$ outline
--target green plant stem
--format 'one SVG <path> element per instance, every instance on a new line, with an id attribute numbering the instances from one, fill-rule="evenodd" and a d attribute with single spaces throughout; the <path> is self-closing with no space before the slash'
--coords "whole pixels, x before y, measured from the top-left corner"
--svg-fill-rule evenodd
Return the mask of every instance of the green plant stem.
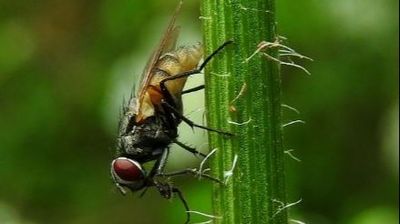
<path id="1" fill-rule="evenodd" d="M 209 54 L 227 40 L 234 40 L 233 44 L 227 47 L 221 54 L 217 55 L 206 69 L 205 81 L 206 87 L 206 103 L 208 126 L 229 131 L 235 134 L 233 138 L 209 132 L 210 149 L 218 148 L 211 167 L 214 173 L 223 180 L 225 171 L 231 169 L 235 154 L 239 158 L 234 173 L 227 186 L 214 185 L 213 206 L 215 215 L 223 218 L 217 219 L 215 223 L 234 224 L 287 224 L 287 210 L 281 208 L 286 205 L 286 197 L 284 177 L 284 153 L 282 143 L 281 110 L 281 82 L 278 63 L 268 59 L 261 54 L 257 54 L 248 61 L 245 60 L 256 51 L 258 44 L 262 41 L 274 42 L 276 38 L 275 27 L 274 0 L 202 0 L 202 18 L 203 24 L 205 53 Z M 269 49 L 268 54 L 277 58 L 277 49 Z"/>

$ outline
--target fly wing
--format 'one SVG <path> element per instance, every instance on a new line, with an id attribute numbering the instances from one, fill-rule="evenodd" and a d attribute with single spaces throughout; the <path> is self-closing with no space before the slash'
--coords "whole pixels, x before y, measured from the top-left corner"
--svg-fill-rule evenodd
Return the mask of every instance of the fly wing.
<path id="1" fill-rule="evenodd" d="M 137 105 L 136 111 L 140 111 L 140 108 L 143 101 L 144 96 L 151 79 L 152 79 L 154 73 L 152 72 L 158 61 L 161 56 L 165 53 L 173 50 L 175 47 L 178 35 L 179 35 L 179 27 L 175 26 L 176 18 L 180 10 L 182 4 L 182 0 L 178 5 L 176 9 L 162 38 L 158 46 L 148 61 L 144 70 L 142 74 L 139 88 L 136 96 L 139 101 Z"/>

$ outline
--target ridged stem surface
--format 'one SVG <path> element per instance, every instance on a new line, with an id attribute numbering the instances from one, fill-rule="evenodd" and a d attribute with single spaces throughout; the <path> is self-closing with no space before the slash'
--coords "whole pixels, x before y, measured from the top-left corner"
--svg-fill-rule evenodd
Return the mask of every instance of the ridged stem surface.
<path id="1" fill-rule="evenodd" d="M 229 137 L 209 132 L 209 139 L 210 149 L 218 148 L 212 159 L 212 173 L 223 180 L 225 171 L 231 168 L 236 154 L 238 158 L 237 163 L 227 186 L 214 185 L 213 200 L 214 214 L 223 218 L 216 219 L 214 223 L 235 224 L 287 224 L 287 209 L 282 209 L 286 204 L 284 164 L 284 153 L 282 143 L 281 108 L 281 82 L 278 63 L 268 59 L 260 53 L 247 60 L 257 49 L 261 41 L 275 42 L 276 34 L 274 0 L 203 0 L 201 14 L 203 25 L 205 52 L 209 54 L 227 40 L 235 41 L 212 60 L 206 68 L 205 78 L 206 90 L 206 105 L 208 126 L 235 133 L 235 137 Z M 268 49 L 264 52 L 277 58 L 277 49 Z"/>

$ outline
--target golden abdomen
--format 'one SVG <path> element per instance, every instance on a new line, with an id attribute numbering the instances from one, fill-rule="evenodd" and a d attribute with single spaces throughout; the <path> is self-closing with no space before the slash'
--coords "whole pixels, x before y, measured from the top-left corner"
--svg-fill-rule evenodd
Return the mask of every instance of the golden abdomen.
<path id="1" fill-rule="evenodd" d="M 154 115 L 156 109 L 163 99 L 165 99 L 160 87 L 160 82 L 166 78 L 196 69 L 203 55 L 203 50 L 201 44 L 198 45 L 181 47 L 172 52 L 169 52 L 161 56 L 152 72 L 153 72 L 152 76 L 144 94 L 138 113 L 136 117 L 136 121 L 139 122 L 149 117 Z M 181 105 L 181 93 L 184 87 L 187 77 L 184 77 L 165 82 L 166 87 L 173 99 L 176 106 Z M 176 108 L 177 110 L 181 110 L 181 108 Z"/>
<path id="2" fill-rule="evenodd" d="M 183 47 L 179 48 L 173 52 L 167 53 L 162 56 L 159 60 L 156 67 L 155 72 L 150 82 L 150 85 L 159 87 L 160 81 L 170 76 L 178 75 L 179 74 L 196 69 L 203 55 L 203 51 L 200 44 L 193 46 L 187 47 Z M 180 95 L 185 84 L 187 77 L 173 80 L 166 82 L 167 89 L 168 89 L 171 95 Z"/>

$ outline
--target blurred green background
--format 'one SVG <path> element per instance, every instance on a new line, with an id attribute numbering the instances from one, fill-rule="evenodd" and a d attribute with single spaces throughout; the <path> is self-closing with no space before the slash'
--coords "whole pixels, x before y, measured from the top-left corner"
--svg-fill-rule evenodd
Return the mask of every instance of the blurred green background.
<path id="1" fill-rule="evenodd" d="M 141 199 L 138 195 L 122 197 L 113 186 L 109 176 L 109 164 L 112 159 L 118 115 L 123 96 L 127 97 L 136 78 L 141 72 L 147 58 L 159 39 L 177 1 L 149 0 L 145 1 L 131 0 L 111 1 L 69 0 L 12 1 L 0 0 L 0 223 L 12 224 L 69 223 L 108 223 L 125 224 L 181 223 L 186 216 L 179 200 L 165 201 L 153 188 Z M 304 0 L 300 1 L 278 0 L 277 5 L 277 17 L 280 34 L 288 38 L 289 45 L 314 59 L 313 63 L 303 63 L 313 74 L 310 78 L 297 69 L 282 68 L 284 102 L 302 111 L 299 115 L 287 110 L 282 111 L 286 120 L 304 119 L 308 123 L 285 128 L 285 144 L 302 162 L 287 158 L 288 202 L 303 201 L 290 209 L 290 217 L 311 224 L 398 224 L 398 160 L 399 156 L 398 119 L 398 55 L 399 51 L 398 0 Z M 182 177 L 175 182 L 183 191 L 192 209 L 210 213 L 210 183 Z M 179 22 L 183 28 L 181 43 L 193 43 L 202 39 L 199 15 L 199 1 L 186 0 Z M 200 123 L 203 115 L 202 92 L 197 95 L 185 96 L 187 114 Z M 181 140 L 207 150 L 205 133 L 196 129 L 195 133 L 183 126 L 180 132 Z M 169 169 L 199 165 L 199 160 L 178 149 L 174 150 Z M 190 79 L 192 83 L 201 82 L 202 76 Z M 193 221 L 208 221 L 203 217 L 196 217 Z"/>

